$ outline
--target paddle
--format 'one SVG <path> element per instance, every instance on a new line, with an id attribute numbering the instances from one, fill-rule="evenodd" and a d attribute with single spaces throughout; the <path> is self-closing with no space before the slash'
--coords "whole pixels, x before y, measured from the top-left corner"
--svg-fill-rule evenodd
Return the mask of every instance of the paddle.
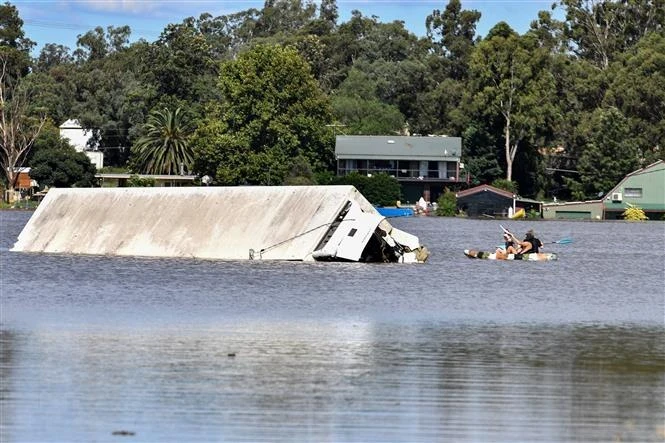
<path id="1" fill-rule="evenodd" d="M 573 243 L 573 239 L 570 237 L 566 237 L 556 241 L 543 242 L 546 244 L 568 244 Z M 501 225 L 500 224 L 501 229 L 506 233 L 510 235 L 515 241 L 519 243 L 521 241 L 516 237 L 507 229 Z"/>
<path id="2" fill-rule="evenodd" d="M 501 228 L 504 232 L 505 233 L 511 236 L 516 243 L 518 243 L 522 242 L 507 229 L 501 225 L 500 226 Z"/>
<path id="3" fill-rule="evenodd" d="M 573 243 L 573 239 L 569 237 L 568 237 L 555 241 L 546 242 L 546 244 L 568 244 Z"/>

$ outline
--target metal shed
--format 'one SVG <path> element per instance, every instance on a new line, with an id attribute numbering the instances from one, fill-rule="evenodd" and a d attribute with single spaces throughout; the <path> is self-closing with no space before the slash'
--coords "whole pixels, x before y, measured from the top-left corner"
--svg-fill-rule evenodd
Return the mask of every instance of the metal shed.
<path id="1" fill-rule="evenodd" d="M 535 210 L 541 212 L 542 203 L 538 201 L 521 197 L 510 192 L 485 184 L 456 193 L 458 209 L 464 211 L 468 216 L 473 217 L 487 216 L 496 217 L 507 217 L 518 208 L 522 208 L 527 212 Z"/>

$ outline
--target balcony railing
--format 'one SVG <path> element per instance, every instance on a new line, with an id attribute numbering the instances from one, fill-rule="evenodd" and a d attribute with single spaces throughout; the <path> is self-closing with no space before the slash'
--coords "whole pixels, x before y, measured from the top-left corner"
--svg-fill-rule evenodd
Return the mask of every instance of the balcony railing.
<path id="1" fill-rule="evenodd" d="M 455 177 L 455 171 L 448 171 L 448 176 L 445 178 L 439 169 L 423 171 L 419 169 L 388 169 L 384 168 L 366 169 L 338 168 L 338 175 L 341 176 L 356 172 L 361 175 L 374 175 L 380 173 L 384 173 L 397 179 L 403 181 L 423 180 L 424 181 L 440 181 L 461 182 L 466 181 L 466 174 L 460 171 L 460 177 Z"/>

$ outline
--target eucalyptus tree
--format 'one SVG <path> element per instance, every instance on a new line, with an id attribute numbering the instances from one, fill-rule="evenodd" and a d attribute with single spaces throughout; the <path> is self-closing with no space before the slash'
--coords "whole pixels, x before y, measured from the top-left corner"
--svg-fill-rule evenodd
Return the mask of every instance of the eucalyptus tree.
<path id="1" fill-rule="evenodd" d="M 560 0 L 560 5 L 566 8 L 567 37 L 571 38 L 574 52 L 580 57 L 591 62 L 600 69 L 607 69 L 612 61 L 627 48 L 633 46 L 644 36 L 652 32 L 658 32 L 662 33 L 665 27 L 665 0 L 622 1 L 602 0 Z"/>
<path id="2" fill-rule="evenodd" d="M 333 147 L 332 133 L 325 125 L 333 121 L 328 99 L 321 90 L 307 64 L 294 48 L 263 45 L 257 45 L 249 51 L 242 53 L 234 60 L 222 63 L 219 81 L 219 88 L 222 99 L 208 110 L 206 117 L 196 132 L 193 142 L 196 161 L 195 168 L 197 173 L 212 176 L 217 184 L 280 184 L 288 174 L 294 159 L 302 157 L 308 161 L 315 173 L 331 166 L 333 158 Z"/>
<path id="3" fill-rule="evenodd" d="M 397 107 L 380 101 L 377 95 L 377 82 L 360 70 L 353 68 L 346 79 L 332 97 L 332 105 L 335 119 L 344 125 L 344 134 L 367 135 L 382 135 L 400 133 L 405 125 L 405 119 Z"/>
<path id="4" fill-rule="evenodd" d="M 35 67 L 37 71 L 46 72 L 55 67 L 65 65 L 71 65 L 74 61 L 74 57 L 67 46 L 53 43 L 47 43 L 42 48 L 37 59 Z"/>
<path id="5" fill-rule="evenodd" d="M 214 83 L 218 73 L 216 61 L 212 58 L 213 50 L 206 38 L 197 27 L 194 18 L 188 18 L 180 24 L 169 24 L 162 33 L 159 39 L 149 47 L 149 63 L 146 67 L 152 80 L 156 86 L 160 94 L 171 95 L 191 102 L 206 101 L 210 98 L 214 90 Z"/>
<path id="6" fill-rule="evenodd" d="M 131 164 L 141 173 L 152 174 L 176 174 L 186 171 L 191 172 L 193 163 L 193 153 L 189 140 L 194 128 L 186 113 L 180 108 L 173 110 L 165 109 L 152 111 L 149 116 L 144 128 L 145 134 L 139 138 L 132 148 Z"/>
<path id="7" fill-rule="evenodd" d="M 610 81 L 604 101 L 608 105 L 617 107 L 627 117 L 633 139 L 637 142 L 644 163 L 650 163 L 659 159 L 665 159 L 665 35 L 658 33 L 652 33 L 642 38 L 635 46 L 619 56 L 617 61 L 608 68 L 610 75 Z"/>
<path id="8" fill-rule="evenodd" d="M 46 121 L 46 116 L 43 110 L 37 110 L 31 109 L 33 90 L 25 85 L 24 78 L 14 72 L 12 76 L 12 68 L 20 70 L 20 66 L 15 65 L 11 66 L 13 59 L 12 54 L 7 51 L 0 51 L 0 165 L 9 190 L 15 189 L 18 178 L 18 173 L 17 169 L 23 167 L 26 159 Z"/>
<path id="9" fill-rule="evenodd" d="M 24 21 L 20 18 L 17 8 L 8 2 L 0 5 L 0 52 L 3 57 L 6 79 L 10 77 L 16 78 L 25 76 L 30 72 L 31 62 L 30 52 L 36 43 L 25 36 L 23 28 Z"/>
<path id="10" fill-rule="evenodd" d="M 93 133 L 92 143 L 104 152 L 106 166 L 124 167 L 130 154 L 130 147 L 140 132 L 141 125 L 145 122 L 150 109 L 154 108 L 160 96 L 156 86 L 143 71 L 142 66 L 147 58 L 148 48 L 146 42 L 137 42 L 124 51 L 111 54 L 103 59 L 87 62 L 76 71 L 74 80 L 76 87 L 76 101 L 72 108 L 70 118 L 78 119 L 82 126 Z"/>
<path id="11" fill-rule="evenodd" d="M 476 10 L 462 10 L 461 0 L 450 0 L 443 12 L 437 9 L 432 12 L 426 19 L 427 37 L 430 39 L 433 53 L 447 61 L 445 68 L 445 76 L 458 80 L 466 79 L 469 60 L 474 47 L 478 39 L 476 35 L 476 27 L 482 14 Z"/>
<path id="12" fill-rule="evenodd" d="M 255 27 L 255 37 L 268 37 L 283 33 L 292 33 L 297 32 L 302 28 L 307 26 L 316 19 L 316 15 L 317 7 L 313 0 L 266 0 L 260 16 Z"/>
<path id="13" fill-rule="evenodd" d="M 481 114 L 489 118 L 500 118 L 502 125 L 503 150 L 506 169 L 506 180 L 513 180 L 513 163 L 520 149 L 529 146 L 533 146 L 540 141 L 542 129 L 550 127 L 557 114 L 554 104 L 556 93 L 554 78 L 548 70 L 550 58 L 549 51 L 534 45 L 530 39 L 521 38 L 506 23 L 500 23 L 490 31 L 487 39 L 479 44 L 471 59 L 470 68 L 475 107 Z"/>
<path id="14" fill-rule="evenodd" d="M 131 28 L 127 25 L 119 27 L 109 26 L 105 30 L 102 26 L 98 26 L 84 34 L 77 35 L 77 48 L 74 52 L 74 56 L 78 62 L 82 63 L 86 61 L 100 60 L 112 53 L 121 51 L 127 48 L 129 43 L 129 38 L 131 35 Z"/>
<path id="15" fill-rule="evenodd" d="M 580 129 L 581 153 L 577 163 L 578 177 L 568 178 L 567 183 L 573 193 L 573 197 L 578 199 L 595 198 L 608 192 L 626 175 L 639 167 L 639 149 L 638 142 L 632 134 L 628 120 L 617 108 L 599 108 L 580 123 Z"/>

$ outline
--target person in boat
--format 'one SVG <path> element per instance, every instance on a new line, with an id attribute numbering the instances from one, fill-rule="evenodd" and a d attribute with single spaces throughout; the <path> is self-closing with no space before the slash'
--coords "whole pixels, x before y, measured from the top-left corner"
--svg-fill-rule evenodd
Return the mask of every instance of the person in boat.
<path id="1" fill-rule="evenodd" d="M 518 254 L 518 247 L 515 242 L 514 238 L 508 233 L 503 233 L 504 244 L 504 248 L 497 248 L 496 252 L 497 258 L 503 259 L 507 258 L 507 254 Z"/>
<path id="2" fill-rule="evenodd" d="M 529 230 L 526 234 L 524 240 L 519 243 L 520 249 L 519 254 L 535 253 L 539 253 L 540 249 L 544 247 L 542 241 L 536 238 L 533 230 Z"/>

